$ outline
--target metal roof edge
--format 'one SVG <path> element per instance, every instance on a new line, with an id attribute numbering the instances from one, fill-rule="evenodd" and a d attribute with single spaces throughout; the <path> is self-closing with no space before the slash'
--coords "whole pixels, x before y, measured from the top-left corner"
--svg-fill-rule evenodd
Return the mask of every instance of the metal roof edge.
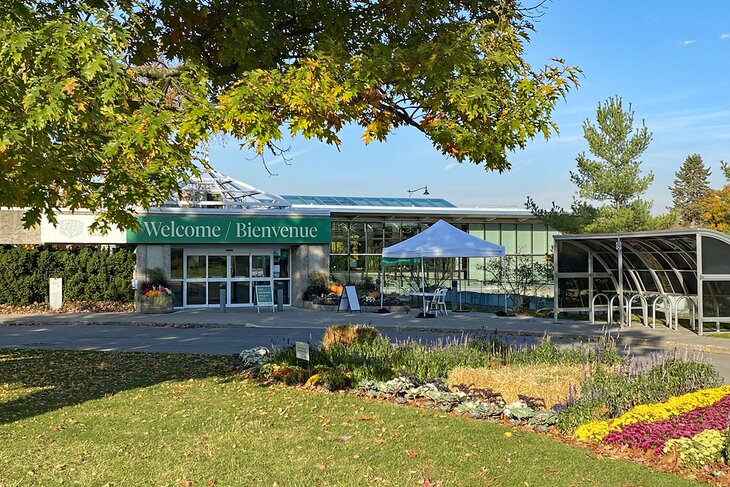
<path id="1" fill-rule="evenodd" d="M 137 212 L 138 216 L 163 214 L 184 215 L 212 215 L 245 216 L 258 217 L 267 216 L 300 216 L 305 217 L 310 216 L 330 216 L 330 210 L 314 208 L 266 209 L 224 208 L 176 207 L 154 207 L 147 210 Z"/>
<path id="2" fill-rule="evenodd" d="M 337 206 L 303 205 L 293 204 L 292 208 L 297 210 L 307 208 L 328 210 L 333 216 L 344 213 L 349 214 L 382 214 L 405 215 L 464 216 L 510 216 L 526 218 L 536 218 L 530 211 L 513 208 L 470 208 L 448 207 L 403 207 L 381 206 Z"/>
<path id="3" fill-rule="evenodd" d="M 721 240 L 730 245 L 730 235 L 715 230 L 704 228 L 683 228 L 681 229 L 658 230 L 650 231 L 628 232 L 602 233 L 578 234 L 564 234 L 554 235 L 554 240 L 595 240 L 606 239 L 629 238 L 658 237 L 666 236 L 697 235 L 702 235 Z"/>

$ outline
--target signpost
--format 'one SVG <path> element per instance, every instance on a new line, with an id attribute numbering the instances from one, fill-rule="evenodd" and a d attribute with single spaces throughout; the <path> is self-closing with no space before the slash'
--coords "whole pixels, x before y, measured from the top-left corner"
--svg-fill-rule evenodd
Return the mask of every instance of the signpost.
<path id="1" fill-rule="evenodd" d="M 271 285 L 259 285 L 255 287 L 256 304 L 257 308 L 257 313 L 260 313 L 260 306 L 272 306 L 272 312 L 276 312 L 273 296 L 273 291 Z"/>
<path id="2" fill-rule="evenodd" d="M 296 341 L 295 346 L 296 358 L 301 360 L 310 361 L 310 348 L 308 343 L 304 342 Z"/>
<path id="3" fill-rule="evenodd" d="M 310 362 L 310 348 L 309 343 L 305 342 L 295 341 L 295 349 L 296 359 L 306 361 L 309 375 L 311 375 Z"/>

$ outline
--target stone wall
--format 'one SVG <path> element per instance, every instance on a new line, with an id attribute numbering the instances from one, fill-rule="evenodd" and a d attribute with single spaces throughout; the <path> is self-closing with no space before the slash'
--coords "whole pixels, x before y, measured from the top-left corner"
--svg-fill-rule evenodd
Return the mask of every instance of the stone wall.
<path id="1" fill-rule="evenodd" d="M 329 275 L 330 271 L 329 267 L 330 247 L 329 243 L 324 245 L 302 245 L 292 248 L 292 291 L 291 302 L 293 306 L 302 307 L 303 305 L 302 295 L 309 283 L 308 277 L 311 273 L 316 271 L 323 272 Z"/>
<path id="2" fill-rule="evenodd" d="M 30 229 L 24 229 L 22 218 L 25 211 L 19 210 L 0 210 L 0 244 L 22 244 L 41 245 L 41 236 L 40 225 Z"/>
<path id="3" fill-rule="evenodd" d="M 166 279 L 170 280 L 170 245 L 138 245 L 135 251 L 137 258 L 134 278 L 140 282 L 147 279 L 146 271 L 149 269 L 160 268 L 163 272 Z"/>

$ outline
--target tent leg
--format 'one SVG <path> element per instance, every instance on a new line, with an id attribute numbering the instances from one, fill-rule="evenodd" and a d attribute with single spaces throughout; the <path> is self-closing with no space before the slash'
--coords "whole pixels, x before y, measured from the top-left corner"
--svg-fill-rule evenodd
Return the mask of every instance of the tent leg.
<path id="1" fill-rule="evenodd" d="M 422 310 L 423 316 L 425 319 L 426 315 L 426 309 L 425 288 L 425 273 L 424 258 L 425 257 L 421 256 L 421 260 L 422 282 Z"/>

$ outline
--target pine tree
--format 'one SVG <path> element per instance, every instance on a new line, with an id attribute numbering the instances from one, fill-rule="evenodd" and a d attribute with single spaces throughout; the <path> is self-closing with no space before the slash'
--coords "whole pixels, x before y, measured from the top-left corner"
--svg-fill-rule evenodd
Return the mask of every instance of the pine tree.
<path id="1" fill-rule="evenodd" d="M 598 201 L 607 201 L 617 211 L 632 204 L 647 190 L 654 177 L 651 172 L 641 177 L 641 156 L 648 147 L 652 136 L 644 124 L 639 128 L 633 129 L 634 116 L 629 103 L 629 110 L 624 113 L 620 97 L 611 97 L 603 104 L 599 103 L 596 116 L 597 127 L 587 120 L 583 123 L 584 137 L 588 143 L 589 151 L 599 159 L 589 159 L 584 152 L 577 156 L 577 172 L 570 172 L 570 178 L 578 187 L 580 197 Z"/>
<path id="2" fill-rule="evenodd" d="M 710 196 L 711 190 L 708 179 L 710 174 L 710 169 L 704 165 L 701 156 L 697 154 L 692 154 L 687 157 L 679 170 L 675 173 L 674 186 L 669 188 L 673 198 L 673 207 L 678 216 L 679 226 L 688 227 L 696 227 L 703 223 L 703 200 Z"/>

